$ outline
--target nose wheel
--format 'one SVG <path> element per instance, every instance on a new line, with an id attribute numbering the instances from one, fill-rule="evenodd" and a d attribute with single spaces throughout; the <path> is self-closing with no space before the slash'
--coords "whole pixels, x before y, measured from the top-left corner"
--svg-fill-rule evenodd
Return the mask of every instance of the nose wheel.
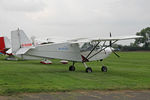
<path id="1" fill-rule="evenodd" d="M 92 72 L 92 68 L 87 66 L 85 62 L 83 63 L 86 69 L 85 72 L 90 73 Z"/>

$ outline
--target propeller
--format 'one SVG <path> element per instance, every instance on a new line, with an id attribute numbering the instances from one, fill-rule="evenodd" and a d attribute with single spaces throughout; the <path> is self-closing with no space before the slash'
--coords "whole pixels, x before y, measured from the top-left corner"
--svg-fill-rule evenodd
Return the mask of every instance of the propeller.
<path id="1" fill-rule="evenodd" d="M 110 40 L 110 44 L 109 44 L 111 48 L 112 46 L 112 41 Z M 110 39 L 112 37 L 111 32 L 110 33 Z"/>
<path id="2" fill-rule="evenodd" d="M 110 39 L 110 44 L 109 45 L 112 52 L 119 58 L 120 56 L 116 53 L 112 47 L 112 41 Z M 112 37 L 111 32 L 110 33 L 110 37 Z"/>
<path id="3" fill-rule="evenodd" d="M 120 56 L 110 47 L 113 53 L 119 58 Z"/>

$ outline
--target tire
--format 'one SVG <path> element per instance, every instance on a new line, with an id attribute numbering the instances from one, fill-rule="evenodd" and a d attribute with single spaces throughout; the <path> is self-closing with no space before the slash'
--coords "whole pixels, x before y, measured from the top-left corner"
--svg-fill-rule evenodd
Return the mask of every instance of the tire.
<path id="1" fill-rule="evenodd" d="M 74 66 L 70 66 L 69 69 L 69 71 L 75 71 L 75 67 Z"/>
<path id="2" fill-rule="evenodd" d="M 92 72 L 92 68 L 91 67 L 87 67 L 86 70 L 87 73 L 91 73 Z"/>
<path id="3" fill-rule="evenodd" d="M 103 72 L 107 72 L 107 67 L 106 66 L 102 66 L 101 71 Z"/>

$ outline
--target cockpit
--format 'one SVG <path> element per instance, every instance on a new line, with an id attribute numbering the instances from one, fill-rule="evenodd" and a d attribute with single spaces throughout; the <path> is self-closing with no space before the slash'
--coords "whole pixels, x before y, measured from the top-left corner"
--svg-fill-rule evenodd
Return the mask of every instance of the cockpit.
<path id="1" fill-rule="evenodd" d="M 90 51 L 96 46 L 95 50 L 97 50 L 100 49 L 102 46 L 100 44 L 98 46 L 97 43 L 90 43 L 89 41 L 88 43 L 83 43 L 83 44 L 80 44 L 80 50 L 81 52 Z M 97 46 L 96 45 L 97 45 Z"/>

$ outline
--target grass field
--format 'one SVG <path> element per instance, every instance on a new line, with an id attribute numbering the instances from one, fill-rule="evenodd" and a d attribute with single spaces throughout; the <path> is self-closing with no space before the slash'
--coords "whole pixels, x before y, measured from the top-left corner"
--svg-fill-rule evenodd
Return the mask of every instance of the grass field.
<path id="1" fill-rule="evenodd" d="M 146 89 L 150 89 L 150 52 L 122 52 L 118 54 L 120 54 L 121 58 L 118 58 L 112 54 L 111 56 L 106 59 L 105 59 L 103 63 L 108 66 L 108 72 L 104 73 L 100 71 L 101 67 L 101 66 L 100 62 L 94 61 L 96 62 L 90 62 L 86 64 L 91 67 L 92 67 L 93 71 L 92 73 L 85 73 L 85 69 L 82 63 L 77 63 L 75 64 L 76 68 L 76 72 L 69 72 L 68 70 L 68 66 L 72 64 L 71 62 L 67 65 L 60 64 L 58 60 L 52 60 L 54 64 L 50 65 L 45 65 L 38 63 L 40 62 L 39 60 L 21 61 L 6 61 L 4 60 L 5 56 L 0 55 L 0 95 L 5 95 L 17 93 L 28 92 L 41 92 L 62 91 L 83 90 L 111 90 L 130 89 L 141 90 Z"/>

